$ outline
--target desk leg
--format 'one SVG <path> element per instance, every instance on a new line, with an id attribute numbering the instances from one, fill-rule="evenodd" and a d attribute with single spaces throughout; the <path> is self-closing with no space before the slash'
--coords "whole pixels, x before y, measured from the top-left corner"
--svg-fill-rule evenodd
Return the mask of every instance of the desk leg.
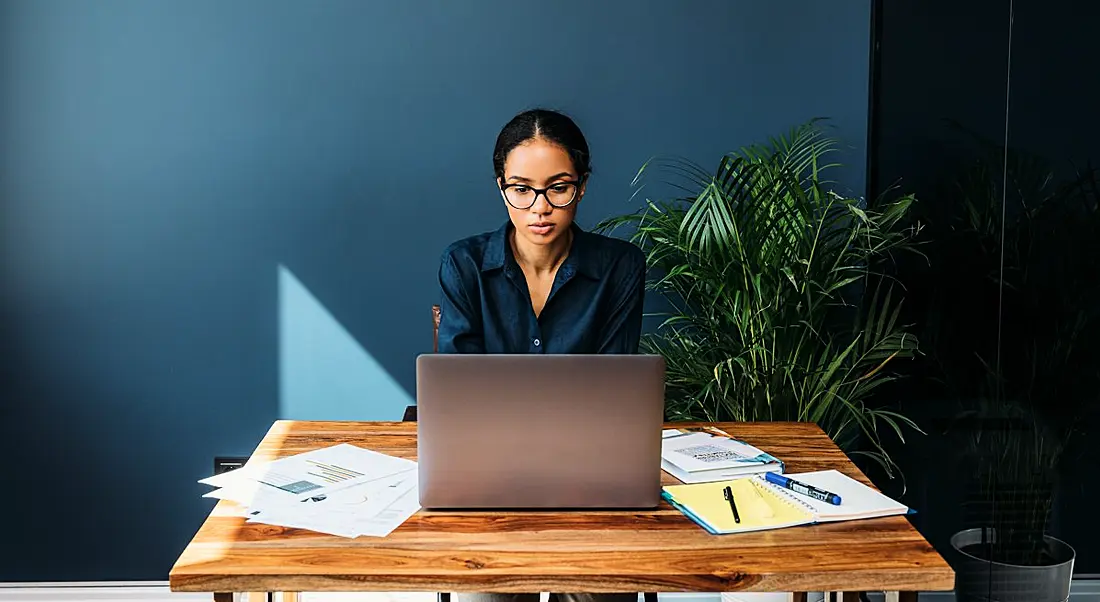
<path id="1" fill-rule="evenodd" d="M 807 592 L 792 592 L 789 597 L 790 602 L 807 602 Z"/>
<path id="2" fill-rule="evenodd" d="M 219 592 L 213 594 L 214 602 L 234 602 L 234 594 L 232 593 Z"/>
<path id="3" fill-rule="evenodd" d="M 918 602 L 918 593 L 907 591 L 902 592 L 894 591 L 884 593 L 886 602 Z"/>

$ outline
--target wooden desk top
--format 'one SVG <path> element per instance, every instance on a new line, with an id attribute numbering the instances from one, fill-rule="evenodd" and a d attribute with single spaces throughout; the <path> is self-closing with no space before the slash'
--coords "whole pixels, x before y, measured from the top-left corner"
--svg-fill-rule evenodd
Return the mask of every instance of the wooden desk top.
<path id="1" fill-rule="evenodd" d="M 245 519 L 231 516 L 232 502 L 220 501 L 170 572 L 170 590 L 210 592 L 287 591 L 665 592 L 672 591 L 929 591 L 953 589 L 954 571 L 902 516 L 721 536 L 711 535 L 666 504 L 652 511 L 491 512 L 420 512 L 386 538 L 340 538 L 303 530 L 245 523 Z M 416 459 L 416 424 L 276 421 L 252 456 L 264 461 L 344 442 L 396 456 Z M 806 423 L 723 423 L 718 427 L 785 460 L 789 473 L 835 468 L 865 483 L 871 484 L 817 425 Z M 679 482 L 665 474 L 666 485 Z"/>

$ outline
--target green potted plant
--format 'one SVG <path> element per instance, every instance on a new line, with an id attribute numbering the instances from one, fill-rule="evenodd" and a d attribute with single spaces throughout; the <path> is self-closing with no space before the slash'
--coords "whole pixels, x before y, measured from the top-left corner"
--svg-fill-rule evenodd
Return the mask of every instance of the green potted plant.
<path id="1" fill-rule="evenodd" d="M 951 537 L 956 575 L 956 599 L 960 602 L 1061 602 L 1068 599 L 1076 552 L 1067 543 L 1048 534 L 1047 529 L 1057 481 L 1058 468 L 1066 447 L 1067 432 L 1044 418 L 1033 408 L 1014 400 L 984 400 L 978 409 L 964 413 L 964 419 L 969 423 L 967 452 L 972 462 L 974 478 L 967 510 L 971 521 L 979 525 L 958 532 Z"/>
<path id="2" fill-rule="evenodd" d="M 865 455 L 881 463 L 889 475 L 895 467 L 881 442 L 885 430 L 903 438 L 903 428 L 917 428 L 909 419 L 869 400 L 878 387 L 894 379 L 893 364 L 918 352 L 917 338 L 898 319 L 902 290 L 883 274 L 883 266 L 898 252 L 912 250 L 919 227 L 901 225 L 914 199 L 909 195 L 868 210 L 861 200 L 838 194 L 826 176 L 839 165 L 829 162 L 838 145 L 817 119 L 761 144 L 750 145 L 723 157 L 712 172 L 684 159 L 655 159 L 642 166 L 634 185 L 646 185 L 651 174 L 681 193 L 664 200 L 648 199 L 639 211 L 602 221 L 596 228 L 605 232 L 632 226 L 631 240 L 646 252 L 651 275 L 648 288 L 659 293 L 670 308 L 659 328 L 643 337 L 643 350 L 663 355 L 667 366 L 667 410 L 670 420 L 739 421 L 810 421 L 818 424 L 847 452 Z"/>

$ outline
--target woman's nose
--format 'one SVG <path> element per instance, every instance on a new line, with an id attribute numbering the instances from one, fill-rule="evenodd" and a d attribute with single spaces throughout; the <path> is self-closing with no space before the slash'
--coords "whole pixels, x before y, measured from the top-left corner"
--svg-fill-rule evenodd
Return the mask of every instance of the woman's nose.
<path id="1" fill-rule="evenodd" d="M 553 208 L 544 194 L 538 194 L 536 197 L 534 202 L 530 209 L 533 212 L 539 215 L 545 215 L 552 212 Z"/>

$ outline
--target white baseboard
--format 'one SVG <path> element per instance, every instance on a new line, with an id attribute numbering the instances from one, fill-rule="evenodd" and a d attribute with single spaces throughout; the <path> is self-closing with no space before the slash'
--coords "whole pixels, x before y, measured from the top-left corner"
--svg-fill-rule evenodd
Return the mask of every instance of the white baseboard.
<path id="1" fill-rule="evenodd" d="M 182 593 L 170 591 L 167 582 L 63 582 L 59 583 L 0 583 L 0 602 L 71 602 L 84 601 L 107 602 L 212 602 L 212 596 L 207 593 Z"/>
<path id="2" fill-rule="evenodd" d="M 723 593 L 720 597 L 721 602 L 790 602 L 790 593 L 753 593 L 735 592 L 733 593 Z M 825 596 L 821 593 L 812 592 L 807 594 L 807 602 L 822 602 Z M 664 598 L 664 594 L 658 596 Z"/>
<path id="3" fill-rule="evenodd" d="M 212 596 L 207 593 L 188 593 L 170 592 L 167 582 L 53 582 L 49 583 L 0 583 L 0 602 L 73 602 L 84 601 L 107 602 L 212 602 Z M 342 593 L 310 593 L 302 593 L 301 602 L 435 602 L 435 594 L 430 592 Z M 685 593 L 659 593 L 660 602 L 761 602 L 786 601 L 786 596 L 762 593 Z M 1071 586 L 1070 602 L 1100 602 L 1100 579 L 1075 579 Z M 920 602 L 954 602 L 954 595 L 950 592 L 926 592 L 919 595 Z M 882 593 L 868 593 L 871 602 L 885 602 Z M 821 602 L 823 595 L 810 593 L 808 602 Z"/>

